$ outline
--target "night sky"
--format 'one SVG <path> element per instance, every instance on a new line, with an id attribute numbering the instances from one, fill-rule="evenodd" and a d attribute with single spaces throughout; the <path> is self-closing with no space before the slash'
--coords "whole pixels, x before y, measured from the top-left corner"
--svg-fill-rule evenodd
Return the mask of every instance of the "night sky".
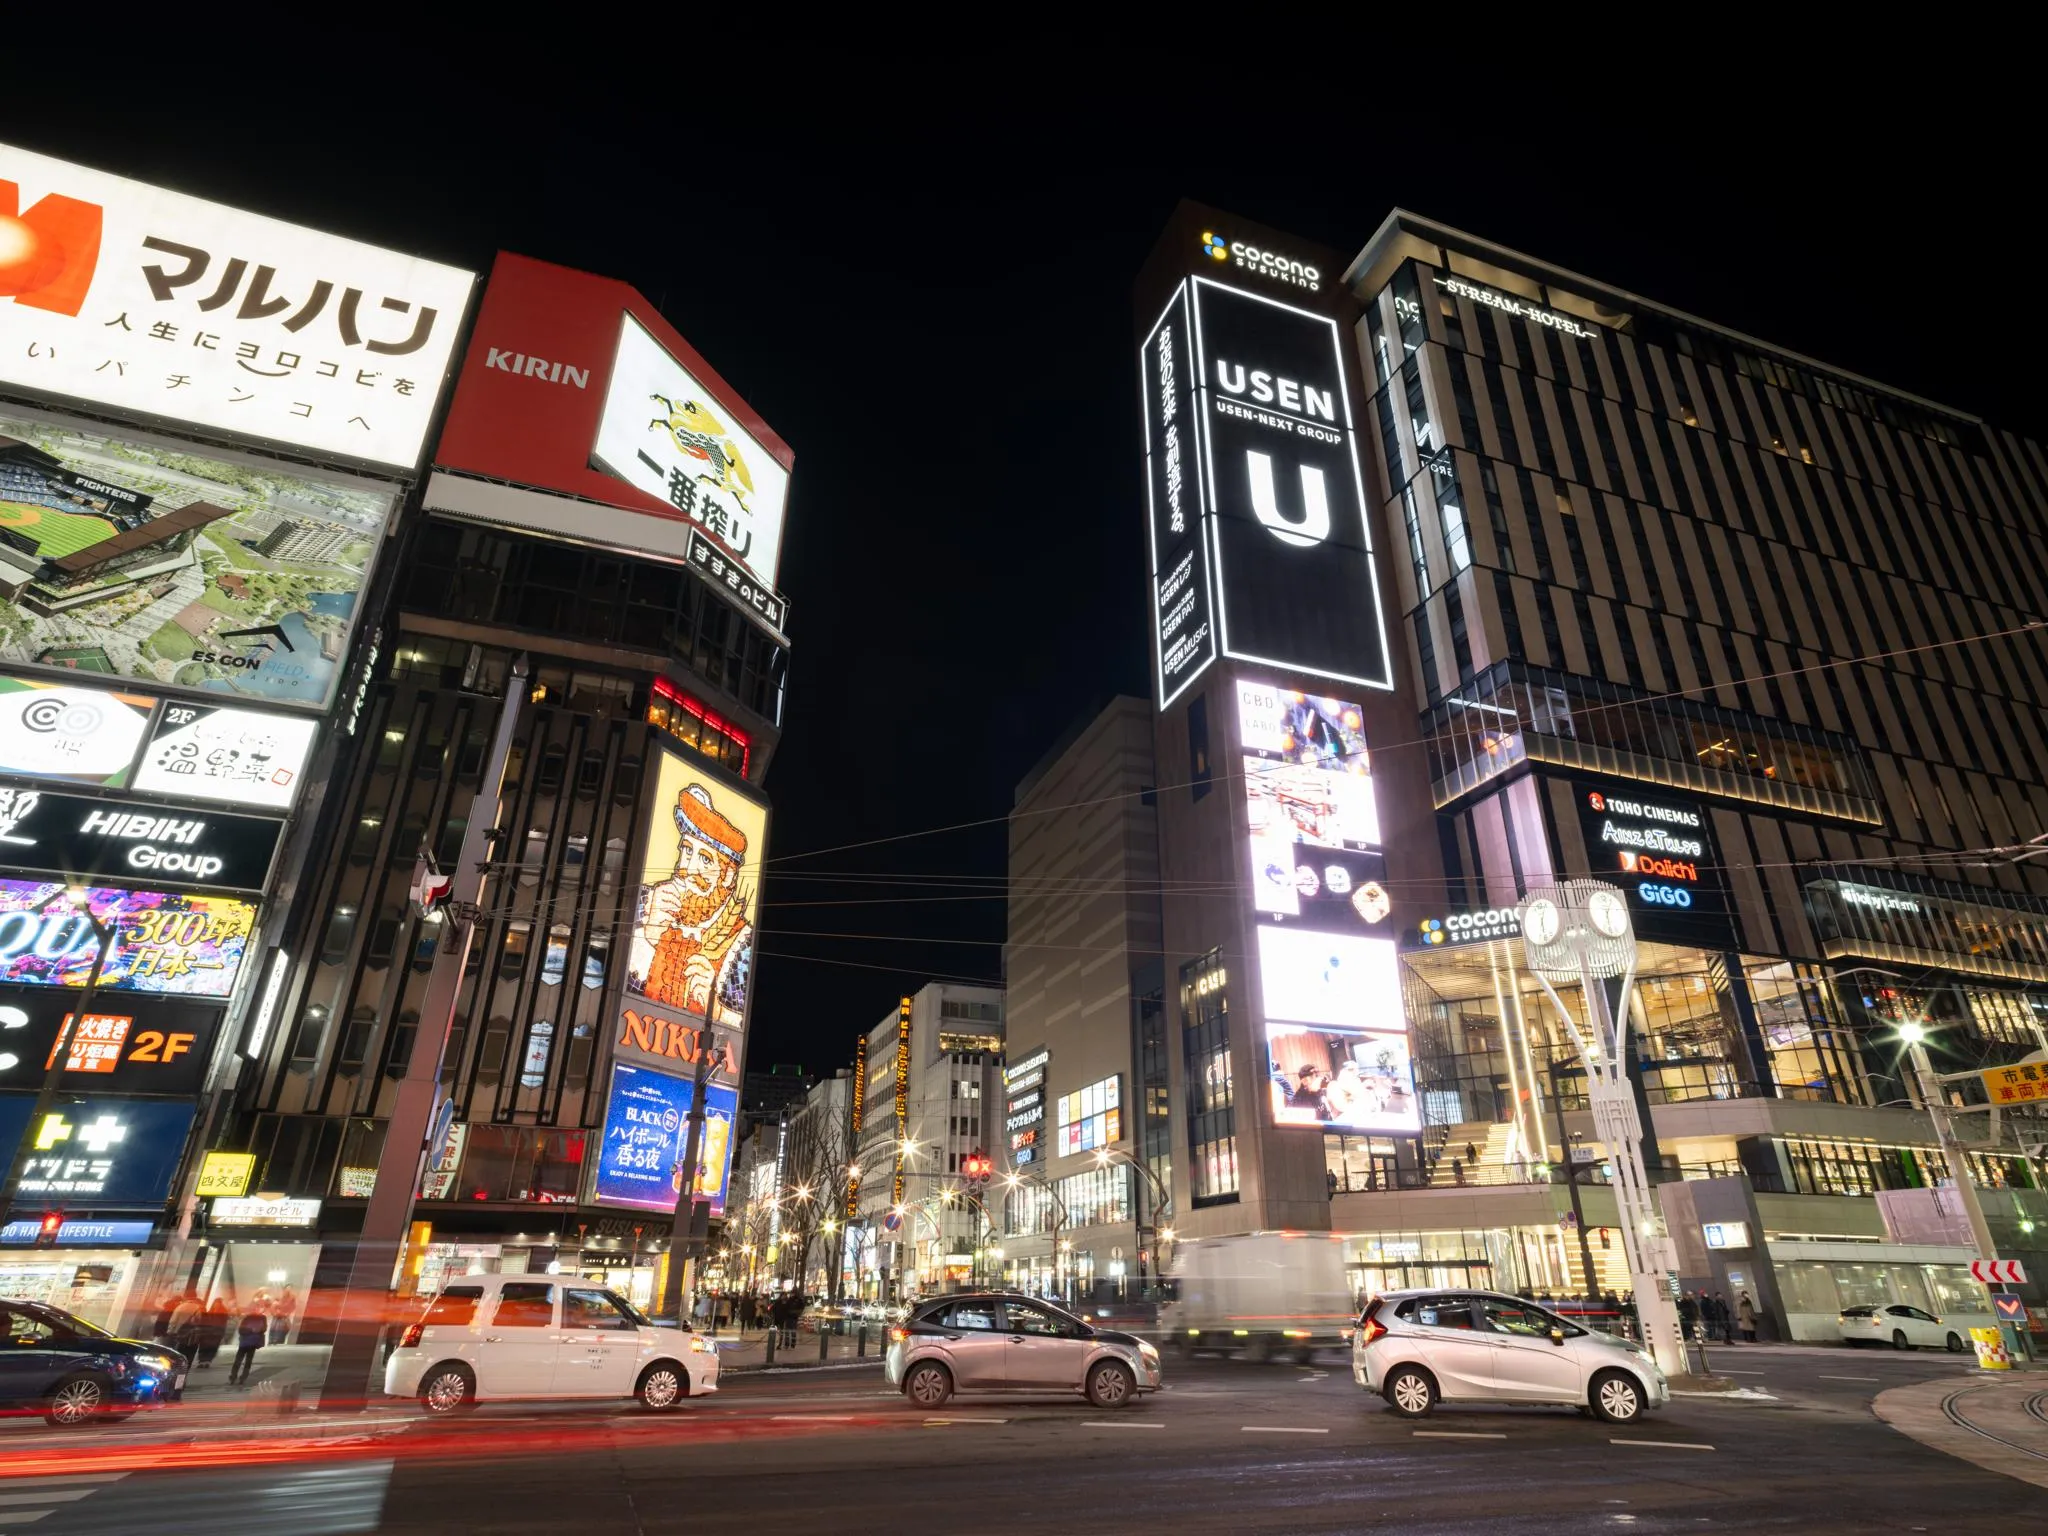
<path id="1" fill-rule="evenodd" d="M 847 68 L 859 88 L 782 78 L 773 110 L 693 69 L 666 111 L 612 105 L 646 96 L 623 80 L 546 90 L 522 73 L 450 99 L 428 73 L 417 95 L 341 111 L 348 85 L 288 91 L 262 107 L 241 91 L 64 79 L 47 102 L 12 79 L 0 101 L 0 136 L 39 151 L 481 271 L 500 247 L 623 279 L 639 288 L 796 450 L 780 582 L 792 605 L 793 658 L 783 744 L 766 782 L 775 806 L 749 1061 L 830 1070 L 903 991 L 935 978 L 996 980 L 1001 966 L 1006 813 L 1017 781 L 1081 712 L 1149 684 L 1131 282 L 1177 198 L 1188 197 L 1353 253 L 1396 204 L 2032 435 L 2044 426 L 2043 324 L 2027 261 L 2001 244 L 2012 207 L 2011 135 L 1925 93 L 1795 112 L 1782 95 L 1736 130 L 1712 121 L 1711 103 L 1641 80 L 1578 122 L 1563 82 L 1514 117 L 1487 124 L 1458 100 L 1447 55 L 1379 95 L 1243 85 L 1146 102 L 1130 70 L 1021 95 L 985 82 L 934 94 L 925 72 Z"/>

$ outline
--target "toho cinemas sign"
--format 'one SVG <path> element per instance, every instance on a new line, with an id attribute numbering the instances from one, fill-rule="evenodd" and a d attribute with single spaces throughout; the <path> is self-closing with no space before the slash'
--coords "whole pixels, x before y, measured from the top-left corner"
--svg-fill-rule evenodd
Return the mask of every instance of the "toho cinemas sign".
<path id="1" fill-rule="evenodd" d="M 736 1031 L 709 1023 L 699 1016 L 648 1004 L 645 999 L 634 998 L 620 1007 L 613 1041 L 614 1059 L 647 1066 L 676 1075 L 691 1076 L 707 1050 L 723 1047 L 723 1060 L 712 1072 L 713 1082 L 737 1084 L 742 1040 Z"/>

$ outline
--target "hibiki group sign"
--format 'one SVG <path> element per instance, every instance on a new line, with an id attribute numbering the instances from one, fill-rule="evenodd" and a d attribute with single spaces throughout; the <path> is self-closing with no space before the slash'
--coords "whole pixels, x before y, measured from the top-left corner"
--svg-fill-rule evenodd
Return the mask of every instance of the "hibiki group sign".
<path id="1" fill-rule="evenodd" d="M 416 463 L 443 384 L 474 278 L 466 272 L 0 145 L 0 383 L 217 431 L 405 469 Z"/>

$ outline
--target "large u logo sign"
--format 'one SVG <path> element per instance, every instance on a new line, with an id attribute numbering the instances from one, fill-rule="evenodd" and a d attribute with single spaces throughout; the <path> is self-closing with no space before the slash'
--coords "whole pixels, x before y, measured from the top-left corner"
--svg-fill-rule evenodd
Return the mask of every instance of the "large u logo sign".
<path id="1" fill-rule="evenodd" d="M 1265 454 L 1247 449 L 1246 456 L 1253 508 L 1260 523 L 1286 544 L 1307 548 L 1325 541 L 1330 535 L 1331 519 L 1322 469 L 1304 465 L 1299 468 L 1303 507 L 1302 517 L 1297 521 L 1283 516 L 1278 504 L 1272 458 Z"/>

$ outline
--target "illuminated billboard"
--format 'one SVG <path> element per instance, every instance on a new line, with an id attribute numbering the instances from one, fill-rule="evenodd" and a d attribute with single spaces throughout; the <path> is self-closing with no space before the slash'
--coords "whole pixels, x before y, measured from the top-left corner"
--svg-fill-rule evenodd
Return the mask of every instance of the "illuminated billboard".
<path id="1" fill-rule="evenodd" d="M 1736 947 L 1733 917 L 1712 839 L 1707 808 L 1700 802 L 1673 795 L 1646 784 L 1578 782 L 1572 784 L 1593 877 L 1616 884 L 1625 893 L 1635 931 L 1644 939 L 1725 950 Z"/>
<path id="2" fill-rule="evenodd" d="M 259 890 L 263 889 L 285 825 L 281 820 L 206 809 L 167 806 L 126 797 L 95 797 L 0 780 L 0 847 L 13 869 L 49 871 L 70 878 L 147 879 L 168 884 Z"/>
<path id="3" fill-rule="evenodd" d="M 114 1003 L 97 996 L 92 1008 L 72 1026 L 62 1082 L 64 1088 L 143 1094 L 186 1094 L 200 1091 L 223 1010 L 213 1004 L 129 996 Z M 37 1091 L 55 1059 L 59 1038 L 73 1013 L 71 996 L 63 990 L 25 987 L 0 991 L 0 1090 Z"/>
<path id="4" fill-rule="evenodd" d="M 125 785 L 156 701 L 152 696 L 109 691 L 55 680 L 0 675 L 0 773 L 110 787 Z"/>
<path id="5" fill-rule="evenodd" d="M 216 998 L 232 995 L 257 910 L 251 901 L 164 891 L 86 888 L 84 896 L 93 914 L 115 931 L 96 986 L 100 992 L 138 992 Z M 0 982 L 82 988 L 88 979 L 99 944 L 90 921 L 69 907 L 65 882 L 0 879 Z"/>
<path id="6" fill-rule="evenodd" d="M 1114 1075 L 1059 1098 L 1057 1118 L 1057 1154 L 1063 1156 L 1110 1146 L 1122 1139 L 1120 1077 Z"/>
<path id="7" fill-rule="evenodd" d="M 1219 654 L 1375 689 L 1392 688 L 1391 662 L 1372 549 L 1370 515 L 1354 432 L 1343 328 L 1336 318 L 1197 275 L 1183 282 L 1148 334 L 1141 352 L 1157 679 L 1162 709 Z"/>
<path id="8" fill-rule="evenodd" d="M 178 703 L 168 702 L 136 770 L 133 786 L 140 791 L 159 792 L 230 804 L 286 810 L 294 803 L 318 729 L 315 720 L 232 707 Z"/>
<path id="9" fill-rule="evenodd" d="M 394 493 L 363 483 L 311 477 L 257 460 L 224 458 L 9 409 L 0 409 L 0 661 L 224 695 L 230 701 L 325 709 L 334 698 L 365 582 L 393 507 Z"/>
<path id="10" fill-rule="evenodd" d="M 1378 1134 L 1414 1134 L 1420 1131 L 1420 1110 L 1415 1091 L 1409 1041 L 1406 1033 L 1345 1031 L 1282 1023 L 1267 1025 L 1270 1091 L 1276 1126 L 1318 1126 L 1326 1130 Z"/>
<path id="11" fill-rule="evenodd" d="M 766 833 L 767 807 L 677 754 L 659 752 L 626 980 L 628 997 L 739 1029 L 744 1026 L 754 943 L 759 881 Z"/>
<path id="12" fill-rule="evenodd" d="M 625 1063 L 615 1064 L 596 1168 L 594 1196 L 596 1203 L 664 1213 L 674 1213 L 682 1194 L 690 1109 L 695 1095 L 692 1081 Z M 708 1084 L 695 1194 L 709 1201 L 713 1218 L 723 1215 L 738 1098 L 735 1088 Z"/>
<path id="13" fill-rule="evenodd" d="M 135 414 L 400 469 L 415 466 L 438 402 L 474 278 L 466 271 L 296 226 L 0 144 L 0 384 Z"/>
<path id="14" fill-rule="evenodd" d="M 633 315 L 625 314 L 592 456 L 600 468 L 644 493 L 664 501 L 711 534 L 757 579 L 774 586 L 790 474 L 737 418 Z"/>
<path id="15" fill-rule="evenodd" d="M 1253 900 L 1259 911 L 1280 922 L 1296 921 L 1376 932 L 1392 913 L 1384 861 L 1378 851 L 1380 831 L 1360 707 L 1355 703 L 1239 680 L 1238 719 L 1250 835 Z"/>
<path id="16" fill-rule="evenodd" d="M 0 1113 L 0 1156 L 11 1157 L 25 1134 L 30 1143 L 19 1186 L 21 1196 L 52 1203 L 146 1208 L 163 1204 L 182 1156 L 195 1109 L 191 1100 L 97 1098 L 63 1103 L 35 1118 L 32 1096 L 15 1096 Z"/>

